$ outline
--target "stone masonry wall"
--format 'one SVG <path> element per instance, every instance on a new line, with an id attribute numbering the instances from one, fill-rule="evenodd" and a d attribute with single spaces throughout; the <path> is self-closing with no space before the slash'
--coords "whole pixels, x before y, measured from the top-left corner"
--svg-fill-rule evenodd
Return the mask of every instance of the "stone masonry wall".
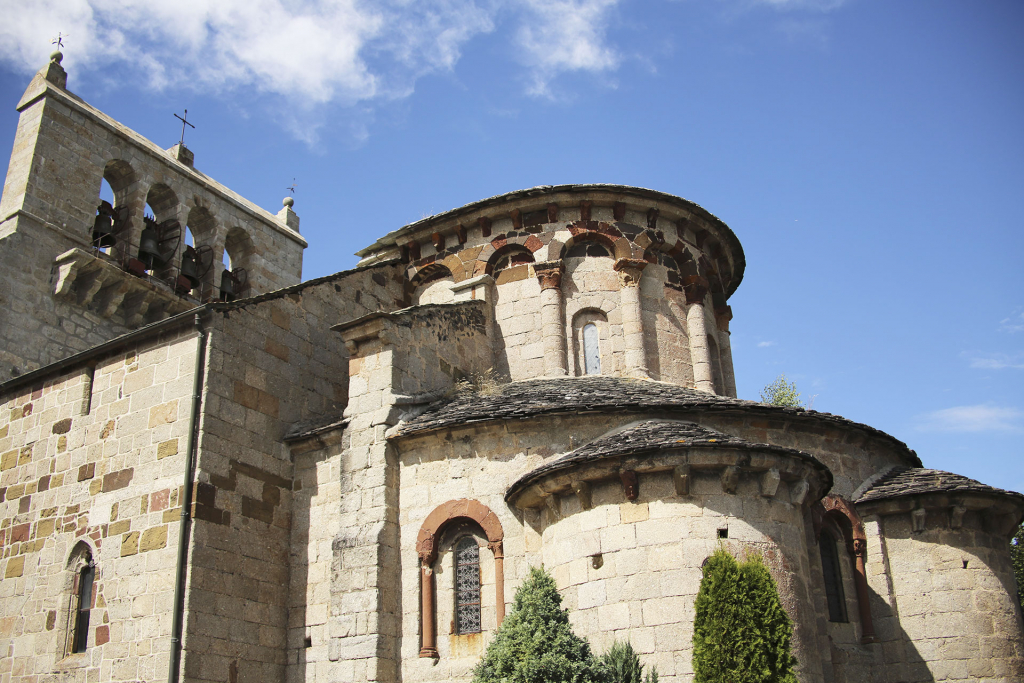
<path id="1" fill-rule="evenodd" d="M 806 641 L 811 630 L 799 628 L 812 613 L 807 592 L 809 576 L 802 506 L 790 504 L 787 484 L 781 484 L 776 498 L 762 498 L 757 479 L 742 477 L 735 495 L 723 493 L 718 475 L 694 475 L 689 497 L 677 497 L 670 473 L 640 476 L 640 496 L 635 502 L 626 501 L 619 483 L 592 487 L 593 509 L 582 510 L 575 495 L 560 498 L 560 514 L 543 529 L 543 561 L 561 591 L 576 633 L 587 636 L 598 653 L 605 650 L 616 640 L 629 640 L 645 662 L 657 666 L 659 679 L 671 682 L 692 680 L 692 636 L 695 598 L 700 586 L 702 564 L 720 542 L 720 533 L 727 533 L 726 547 L 738 557 L 749 550 L 763 555 L 778 585 L 783 604 L 795 624 L 794 653 L 800 662 L 801 680 L 814 680 L 821 676 L 816 643 Z"/>
<path id="2" fill-rule="evenodd" d="M 6 681 L 39 681 L 59 672 L 63 681 L 152 681 L 166 675 L 185 451 L 196 344 L 195 336 L 187 329 L 98 361 L 93 371 L 79 367 L 37 386 L 0 397 L 0 546 L 3 550 L 0 615 L 0 676 Z M 68 654 L 74 571 L 67 566 L 78 544 L 88 545 L 97 569 L 86 653 Z"/>
<path id="3" fill-rule="evenodd" d="M 893 644 L 891 650 L 903 649 L 902 680 L 910 682 L 972 680 L 1014 681 L 1024 679 L 1024 630 L 1018 605 L 1014 603 L 1014 578 L 1006 547 L 1008 540 L 1005 536 L 989 531 L 980 513 L 967 511 L 960 528 L 949 529 L 946 510 L 929 510 L 924 530 L 914 532 L 910 514 L 886 515 L 872 518 L 881 531 L 882 552 L 889 570 L 889 602 L 899 622 L 899 642 Z"/>
<path id="4" fill-rule="evenodd" d="M 340 321 L 381 309 L 394 308 L 404 289 L 394 269 L 387 265 L 340 274 L 301 285 L 280 294 L 211 314 L 209 370 L 204 393 L 197 480 L 196 519 L 193 536 L 184 661 L 184 673 L 191 681 L 223 681 L 236 674 L 239 681 L 282 680 L 288 663 L 303 649 L 300 634 L 298 643 L 288 643 L 288 613 L 291 606 L 305 603 L 306 595 L 290 593 L 293 544 L 293 464 L 282 437 L 296 425 L 340 413 L 348 399 L 348 354 L 340 336 L 329 328 Z M 306 530 L 294 529 L 301 539 Z"/>

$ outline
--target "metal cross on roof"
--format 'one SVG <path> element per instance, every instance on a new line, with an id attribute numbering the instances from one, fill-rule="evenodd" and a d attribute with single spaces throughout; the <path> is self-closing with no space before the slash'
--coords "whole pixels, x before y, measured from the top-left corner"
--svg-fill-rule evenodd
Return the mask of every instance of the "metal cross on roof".
<path id="1" fill-rule="evenodd" d="M 57 36 L 51 40 L 51 44 L 56 45 L 58 50 L 63 49 L 63 43 L 62 41 L 63 37 L 69 37 L 69 34 L 63 34 L 59 31 Z"/>
<path id="2" fill-rule="evenodd" d="M 187 121 L 187 108 L 184 111 L 184 117 L 178 115 L 174 112 L 174 116 L 183 122 L 180 143 L 184 147 L 184 139 L 185 127 L 186 125 L 195 129 L 195 126 L 191 123 Z"/>
<path id="3" fill-rule="evenodd" d="M 293 178 L 293 182 L 290 186 L 286 187 L 290 194 L 294 194 L 297 184 L 295 181 L 295 178 Z"/>

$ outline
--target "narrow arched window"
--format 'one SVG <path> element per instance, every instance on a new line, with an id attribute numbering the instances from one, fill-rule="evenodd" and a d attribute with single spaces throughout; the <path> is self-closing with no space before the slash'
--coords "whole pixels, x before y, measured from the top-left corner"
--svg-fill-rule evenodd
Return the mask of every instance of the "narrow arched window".
<path id="1" fill-rule="evenodd" d="M 584 372 L 588 375 L 601 373 L 601 365 L 599 339 L 599 331 L 595 323 L 588 323 L 583 329 L 584 363 Z"/>
<path id="2" fill-rule="evenodd" d="M 829 532 L 823 531 L 819 538 L 819 545 L 829 617 L 830 622 L 848 622 L 845 606 L 845 598 L 842 583 L 842 577 L 836 541 Z"/>
<path id="3" fill-rule="evenodd" d="M 95 567 L 89 563 L 81 568 L 78 575 L 77 586 L 77 598 L 74 619 L 74 628 L 72 653 L 84 653 L 88 647 L 88 639 L 90 615 L 92 600 L 93 586 L 95 574 Z"/>
<path id="4" fill-rule="evenodd" d="M 480 589 L 480 561 L 479 546 L 474 537 L 467 536 L 460 539 L 455 546 L 455 631 L 458 634 L 477 633 L 481 632 Z"/>

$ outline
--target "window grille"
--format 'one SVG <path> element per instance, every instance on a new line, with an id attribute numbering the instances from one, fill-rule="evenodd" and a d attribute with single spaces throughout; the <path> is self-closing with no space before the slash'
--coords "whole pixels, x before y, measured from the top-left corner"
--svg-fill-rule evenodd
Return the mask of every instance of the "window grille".
<path id="1" fill-rule="evenodd" d="M 584 326 L 583 331 L 584 361 L 584 370 L 586 375 L 601 374 L 601 365 L 599 343 L 599 331 L 595 323 L 590 323 Z"/>
<path id="2" fill-rule="evenodd" d="M 75 611 L 73 653 L 81 653 L 86 651 L 88 647 L 88 640 L 89 626 L 95 568 L 91 565 L 86 565 L 81 570 L 78 578 L 77 605 Z"/>
<path id="3" fill-rule="evenodd" d="M 845 598 L 843 590 L 841 573 L 836 541 L 828 531 L 823 531 L 820 536 L 819 543 L 829 617 L 830 621 L 844 623 L 848 621 L 845 606 Z"/>
<path id="4" fill-rule="evenodd" d="M 464 537 L 457 542 L 455 552 L 455 602 L 456 624 L 455 633 L 460 634 L 477 633 L 481 632 L 480 598 L 480 578 L 479 547 L 474 537 Z"/>

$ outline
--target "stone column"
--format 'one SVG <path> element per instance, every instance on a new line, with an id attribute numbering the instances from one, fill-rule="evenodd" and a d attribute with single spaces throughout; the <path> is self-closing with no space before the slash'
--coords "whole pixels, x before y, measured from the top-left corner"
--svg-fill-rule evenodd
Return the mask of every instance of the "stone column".
<path id="1" fill-rule="evenodd" d="M 878 642 L 874 632 L 873 623 L 869 600 L 869 591 L 866 576 L 866 540 L 854 539 L 851 544 L 850 549 L 853 556 L 855 567 L 854 576 L 859 614 L 862 628 L 861 643 L 866 644 Z"/>
<path id="2" fill-rule="evenodd" d="M 731 351 L 729 324 L 732 317 L 731 307 L 727 305 L 716 309 L 716 320 L 719 331 L 719 348 L 726 394 L 732 397 L 737 397 L 733 363 Z"/>
<path id="3" fill-rule="evenodd" d="M 544 376 L 567 376 L 567 363 L 563 317 L 563 305 L 560 285 L 564 266 L 561 260 L 535 264 L 534 268 L 541 286 L 541 302 L 542 336 L 544 351 Z"/>
<path id="4" fill-rule="evenodd" d="M 691 359 L 696 389 L 710 393 L 715 393 L 711 360 L 707 342 L 707 334 L 705 321 L 704 300 L 708 290 L 708 281 L 700 276 L 688 276 L 684 283 L 684 288 L 687 305 L 687 331 L 691 354 Z"/>
<path id="5" fill-rule="evenodd" d="M 425 657 L 438 658 L 436 647 L 434 591 L 434 578 L 432 568 L 428 562 L 428 558 L 421 558 L 421 615 L 421 647 L 419 657 Z"/>
<path id="6" fill-rule="evenodd" d="M 620 303 L 622 310 L 622 321 L 625 350 L 625 372 L 627 376 L 649 378 L 646 355 L 644 347 L 640 286 L 640 279 L 647 262 L 642 260 L 621 258 L 615 262 L 614 269 L 619 274 L 620 286 Z"/>
<path id="7" fill-rule="evenodd" d="M 504 583 L 503 558 L 503 543 L 500 541 L 488 543 L 488 548 L 492 551 L 494 559 L 495 581 L 496 627 L 500 627 L 503 621 L 505 614 Z"/>

